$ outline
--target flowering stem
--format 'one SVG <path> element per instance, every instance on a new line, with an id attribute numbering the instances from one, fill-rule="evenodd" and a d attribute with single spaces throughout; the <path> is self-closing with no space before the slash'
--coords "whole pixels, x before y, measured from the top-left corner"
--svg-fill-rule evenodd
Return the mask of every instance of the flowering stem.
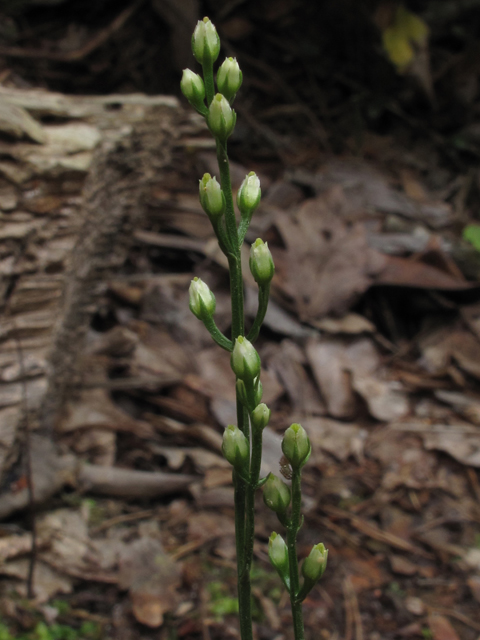
<path id="1" fill-rule="evenodd" d="M 225 219 L 229 250 L 227 257 L 229 265 L 232 315 L 232 342 L 238 337 L 244 335 L 244 314 L 243 281 L 240 249 L 238 245 L 238 236 L 231 184 L 229 165 L 226 145 L 222 145 L 217 139 L 217 156 L 222 190 L 226 200 Z M 236 474 L 235 479 L 235 522 L 237 561 L 239 612 L 241 640 L 252 640 L 251 594 L 250 573 L 253 551 L 246 547 L 247 528 L 246 513 L 247 496 L 252 488 Z M 237 415 L 238 427 L 249 441 L 249 426 L 247 413 L 241 402 L 237 391 Z M 248 528 L 253 527 L 253 516 L 248 521 Z"/>
<path id="2" fill-rule="evenodd" d="M 213 72 L 213 63 L 209 57 L 202 64 L 203 75 L 205 88 L 205 94 L 208 107 L 213 100 L 215 93 L 214 79 Z"/>
<path id="3" fill-rule="evenodd" d="M 258 307 L 256 316 L 253 324 L 246 338 L 252 342 L 255 342 L 258 337 L 259 332 L 266 314 L 267 309 L 269 300 L 270 286 L 270 282 L 266 285 L 259 285 L 258 302 Z"/>
<path id="4" fill-rule="evenodd" d="M 296 548 L 297 535 L 301 525 L 301 472 L 299 468 L 293 468 L 292 473 L 292 513 L 290 521 L 287 528 L 287 545 L 289 561 L 290 583 L 290 597 L 295 640 L 304 640 L 304 630 L 302 606 L 302 602 L 299 598 L 299 581 L 298 560 Z"/>

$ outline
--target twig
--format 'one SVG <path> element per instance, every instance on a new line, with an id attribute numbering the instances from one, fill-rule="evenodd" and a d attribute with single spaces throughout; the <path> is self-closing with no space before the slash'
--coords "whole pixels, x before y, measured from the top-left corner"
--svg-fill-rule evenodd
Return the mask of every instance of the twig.
<path id="1" fill-rule="evenodd" d="M 115 32 L 122 28 L 128 20 L 140 7 L 145 0 L 137 0 L 125 9 L 106 27 L 98 32 L 93 38 L 80 48 L 65 53 L 48 51 L 40 49 L 32 49 L 17 47 L 0 47 L 0 55 L 9 57 L 30 58 L 37 58 L 62 62 L 76 62 L 83 59 L 106 42 Z"/>

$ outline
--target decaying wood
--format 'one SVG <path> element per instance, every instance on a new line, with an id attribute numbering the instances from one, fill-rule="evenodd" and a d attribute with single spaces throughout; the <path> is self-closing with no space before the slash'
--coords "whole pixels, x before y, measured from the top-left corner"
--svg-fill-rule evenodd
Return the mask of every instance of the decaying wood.
<path id="1" fill-rule="evenodd" d="M 153 498 L 185 491 L 198 478 L 192 475 L 157 472 L 150 472 L 113 468 L 83 463 L 72 454 L 58 455 L 54 443 L 47 437 L 35 435 L 32 439 L 32 475 L 35 488 L 34 501 L 36 505 L 42 504 L 65 486 L 77 488 L 83 492 L 120 497 L 126 499 L 136 499 Z M 15 488 L 2 492 L 0 502 L 0 519 L 4 519 L 16 512 L 26 508 L 30 502 L 27 487 L 19 489 Z"/>
<path id="2" fill-rule="evenodd" d="M 25 403 L 28 408 L 30 424 L 41 432 L 52 434 L 67 391 L 71 392 L 86 375 L 80 368 L 79 355 L 83 353 L 86 333 L 102 292 L 102 285 L 124 261 L 135 229 L 145 215 L 150 194 L 171 162 L 172 151 L 202 130 L 195 116 L 185 115 L 175 98 L 137 95 L 100 97 L 70 97 L 43 91 L 25 91 L 0 88 L 0 115 L 25 113 L 27 117 L 10 124 L 9 133 L 26 138 L 0 141 L 0 375 L 0 485 L 4 493 L 20 473 L 7 478 L 7 472 L 18 458 L 21 447 L 20 427 Z M 55 119 L 54 125 L 41 122 L 46 117 Z M 23 373 L 19 358 L 19 347 L 24 359 Z M 27 402 L 22 403 L 22 388 Z"/>

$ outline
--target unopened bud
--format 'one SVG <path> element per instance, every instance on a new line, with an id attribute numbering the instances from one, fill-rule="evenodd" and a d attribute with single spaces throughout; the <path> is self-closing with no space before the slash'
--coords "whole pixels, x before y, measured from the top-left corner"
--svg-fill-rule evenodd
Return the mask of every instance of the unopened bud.
<path id="1" fill-rule="evenodd" d="M 263 430 L 267 425 L 270 419 L 271 411 L 266 404 L 262 403 L 257 405 L 251 414 L 251 422 L 253 428 L 259 430 Z"/>
<path id="2" fill-rule="evenodd" d="M 307 434 L 305 430 L 300 424 L 294 423 L 286 430 L 282 443 L 282 449 L 285 456 L 293 469 L 300 469 L 307 461 L 311 452 L 311 445 Z"/>
<path id="3" fill-rule="evenodd" d="M 237 205 L 242 215 L 250 217 L 259 204 L 261 197 L 260 181 L 255 172 L 250 172 L 243 181 L 237 193 Z"/>
<path id="4" fill-rule="evenodd" d="M 312 583 L 316 583 L 322 576 L 327 566 L 328 552 L 323 543 L 319 543 L 313 547 L 309 555 L 305 560 L 302 566 L 302 573 L 305 579 Z"/>
<path id="5" fill-rule="evenodd" d="M 285 583 L 289 584 L 289 569 L 288 550 L 285 542 L 281 535 L 273 532 L 269 538 L 268 549 L 268 553 L 271 563 Z"/>
<path id="6" fill-rule="evenodd" d="M 219 92 L 224 95 L 227 100 L 232 101 L 241 86 L 243 77 L 239 66 L 235 58 L 230 57 L 225 59 L 225 60 L 219 68 L 217 74 L 217 87 Z"/>
<path id="7" fill-rule="evenodd" d="M 275 270 L 273 259 L 267 243 L 265 243 L 259 238 L 251 245 L 249 264 L 251 272 L 257 284 L 261 285 L 265 285 L 269 283 L 273 277 Z"/>
<path id="8" fill-rule="evenodd" d="M 211 103 L 206 118 L 207 124 L 214 137 L 218 138 L 224 144 L 231 134 L 235 126 L 236 120 L 236 116 L 235 111 L 233 111 L 227 99 L 221 94 L 217 92 Z"/>
<path id="9" fill-rule="evenodd" d="M 227 460 L 235 469 L 240 471 L 247 465 L 249 458 L 249 446 L 245 436 L 235 425 L 228 425 L 224 432 L 222 446 L 222 451 L 224 456 Z"/>
<path id="10" fill-rule="evenodd" d="M 261 363 L 259 355 L 249 340 L 243 336 L 239 336 L 235 342 L 231 357 L 231 366 L 237 378 L 244 381 L 245 385 L 251 385 L 255 383 L 255 380 L 260 373 Z"/>
<path id="11" fill-rule="evenodd" d="M 266 506 L 276 513 L 281 514 L 285 513 L 290 503 L 291 495 L 289 487 L 279 478 L 270 472 L 263 487 L 263 496 Z"/>
<path id="12" fill-rule="evenodd" d="M 200 64 L 204 64 L 213 63 L 218 57 L 220 50 L 220 39 L 213 23 L 206 17 L 202 20 L 197 22 L 192 38 L 192 50 L 195 57 Z"/>
<path id="13" fill-rule="evenodd" d="M 200 76 L 189 69 L 184 69 L 180 85 L 182 92 L 189 102 L 199 111 L 205 111 L 205 106 L 204 102 L 205 94 L 205 89 L 203 80 Z"/>
<path id="14" fill-rule="evenodd" d="M 226 203 L 224 195 L 220 185 L 217 181 L 215 177 L 211 177 L 207 172 L 199 182 L 199 196 L 202 207 L 207 214 L 212 219 L 216 219 L 221 217 L 225 211 Z"/>
<path id="15" fill-rule="evenodd" d="M 189 289 L 189 307 L 193 314 L 199 319 L 203 321 L 211 316 L 215 313 L 216 303 L 215 297 L 206 283 L 199 278 L 195 277 L 191 282 Z"/>

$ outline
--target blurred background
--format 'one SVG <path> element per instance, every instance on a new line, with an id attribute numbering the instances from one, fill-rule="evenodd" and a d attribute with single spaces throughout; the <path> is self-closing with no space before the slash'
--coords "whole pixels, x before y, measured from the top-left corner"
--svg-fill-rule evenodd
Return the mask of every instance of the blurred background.
<path id="1" fill-rule="evenodd" d="M 308 640 L 479 639 L 480 564 L 480 0 L 222 0 L 3 0 L 0 4 L 0 274 L 0 640 L 80 640 L 85 638 L 226 640 L 237 637 L 231 471 L 219 452 L 223 427 L 235 419 L 233 378 L 226 353 L 213 346 L 205 329 L 188 313 L 187 290 L 192 276 L 201 276 L 217 295 L 217 325 L 228 334 L 230 326 L 228 275 L 198 200 L 197 181 L 205 172 L 217 173 L 214 146 L 204 124 L 182 97 L 178 86 L 183 68 L 198 69 L 189 44 L 196 21 L 207 14 L 218 28 L 224 55 L 238 58 L 244 83 L 234 103 L 239 118 L 229 144 L 234 190 L 252 169 L 261 177 L 263 200 L 247 234 L 245 252 L 258 235 L 269 243 L 276 265 L 270 308 L 258 344 L 263 366 L 264 401 L 272 408 L 272 420 L 265 432 L 265 472 L 281 473 L 280 435 L 291 422 L 303 422 L 315 450 L 304 475 L 305 523 L 299 542 L 302 558 L 320 540 L 329 548 L 329 568 L 304 605 Z M 253 582 L 255 629 L 258 640 L 288 640 L 292 637 L 289 605 L 267 559 L 266 542 L 278 523 L 259 498 Z M 256 315 L 256 289 L 245 268 L 246 318 Z"/>

